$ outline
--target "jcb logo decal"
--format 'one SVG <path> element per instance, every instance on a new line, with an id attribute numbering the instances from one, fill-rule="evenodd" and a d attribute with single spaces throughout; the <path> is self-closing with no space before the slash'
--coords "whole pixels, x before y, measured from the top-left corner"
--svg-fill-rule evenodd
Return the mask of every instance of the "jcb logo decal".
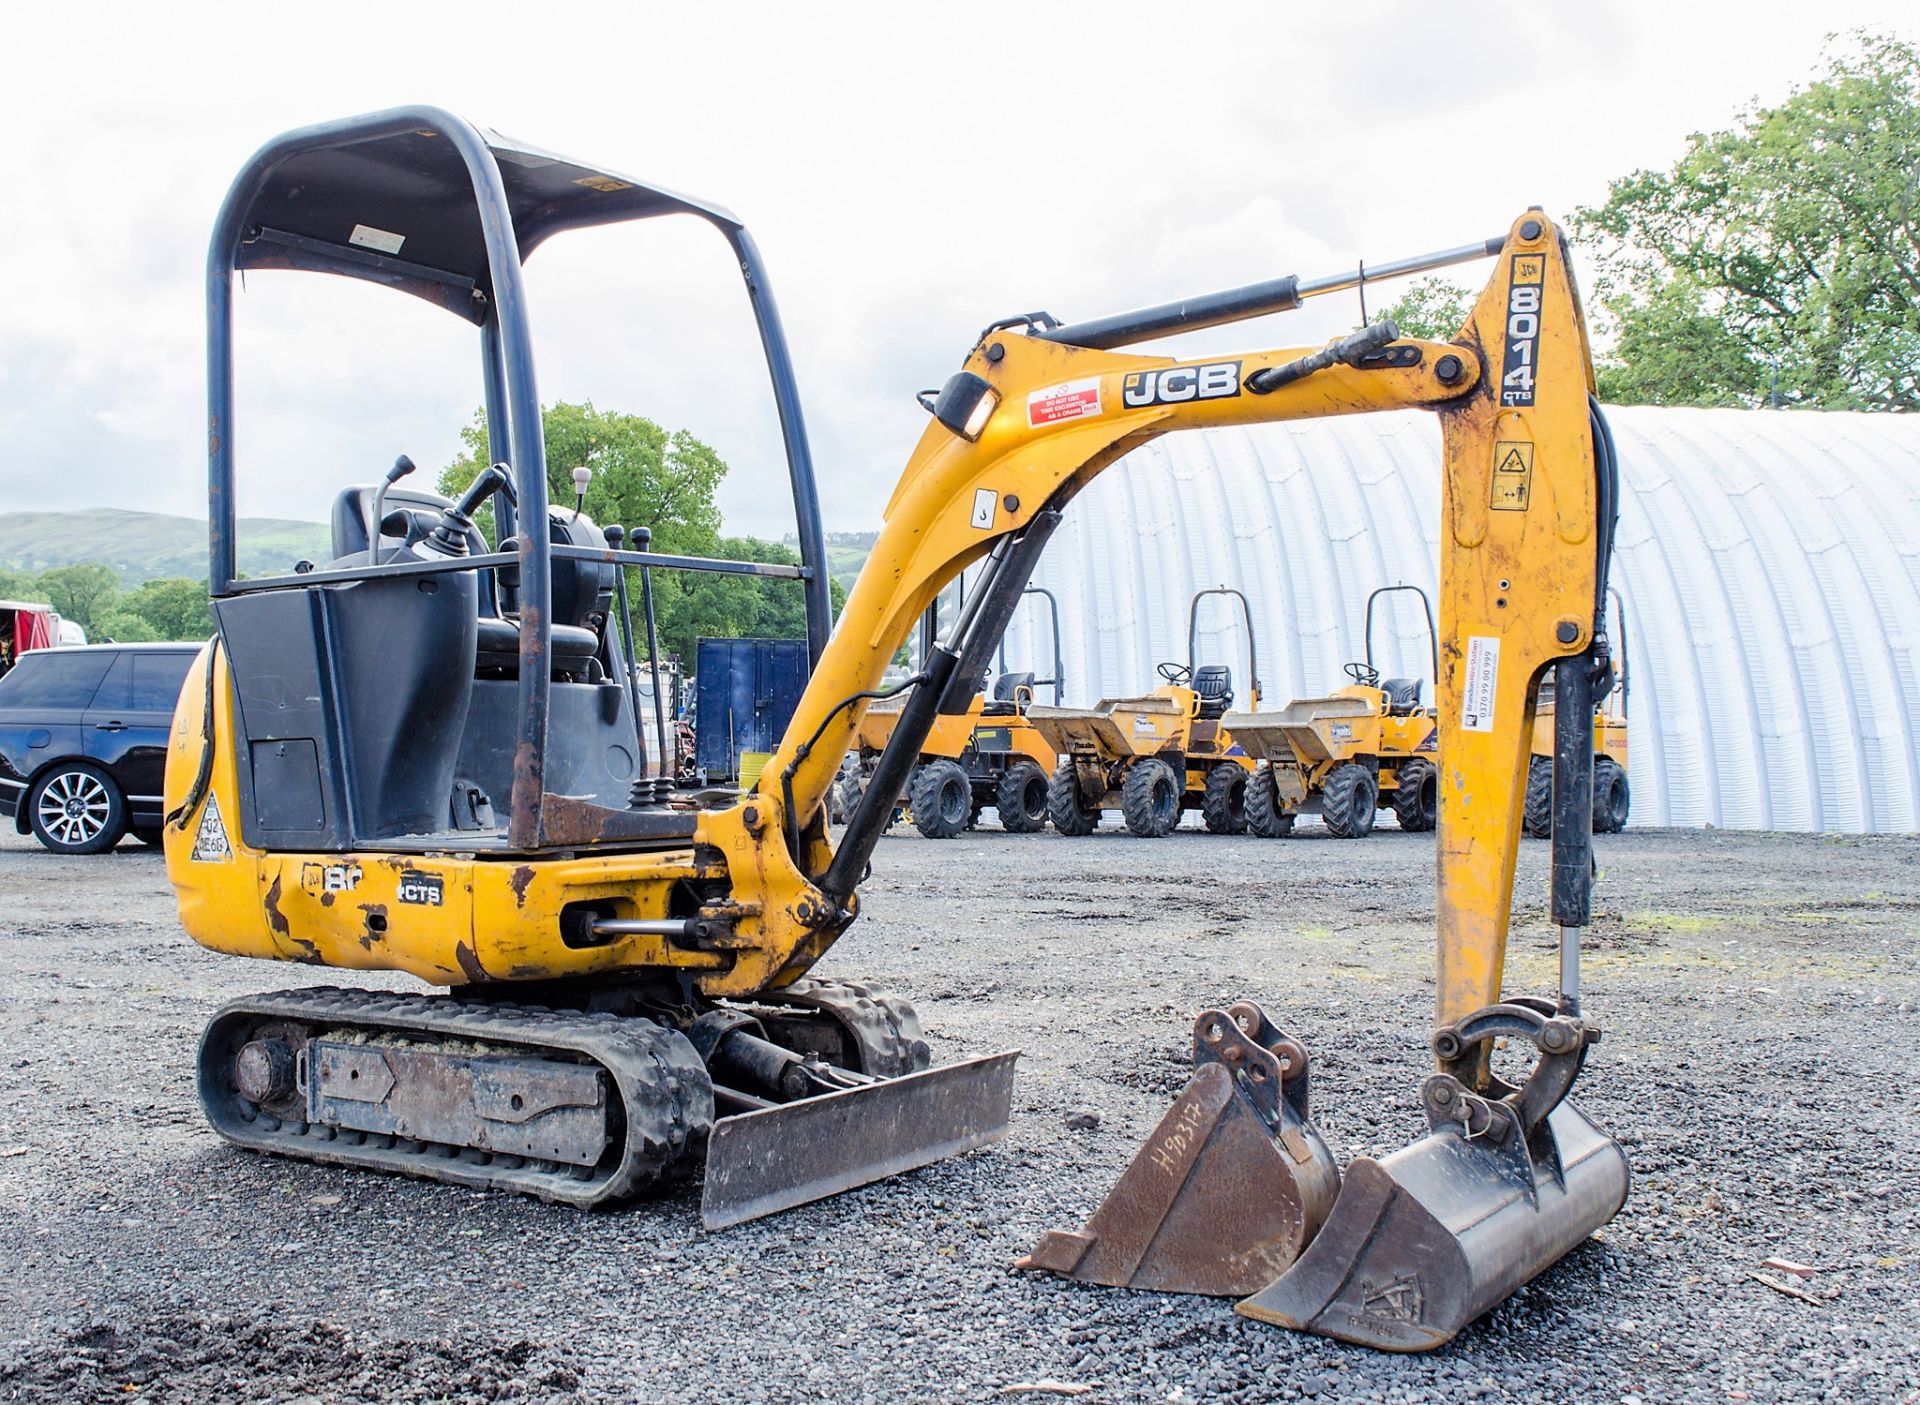
<path id="1" fill-rule="evenodd" d="M 1240 396 L 1240 361 L 1233 361 L 1128 373 L 1123 379 L 1123 404 L 1128 408 L 1140 408 L 1155 405 Z"/>
<path id="2" fill-rule="evenodd" d="M 1531 407 L 1535 402 L 1535 383 L 1546 256 L 1539 254 L 1522 254 L 1512 257 L 1505 337 L 1505 350 L 1501 388 L 1501 404 L 1510 407 Z"/>

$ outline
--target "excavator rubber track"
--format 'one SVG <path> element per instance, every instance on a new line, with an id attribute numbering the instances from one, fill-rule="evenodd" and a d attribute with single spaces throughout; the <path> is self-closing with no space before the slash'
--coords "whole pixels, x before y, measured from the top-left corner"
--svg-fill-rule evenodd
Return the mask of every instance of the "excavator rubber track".
<path id="1" fill-rule="evenodd" d="M 712 1085 L 701 1059 L 684 1035 L 643 1018 L 321 987 L 248 997 L 224 1007 L 211 1021 L 199 1046 L 198 1081 L 203 1109 L 218 1133 L 238 1146 L 326 1165 L 372 1169 L 470 1187 L 504 1189 L 582 1208 L 612 1204 L 684 1179 L 696 1166 L 714 1119 Z"/>

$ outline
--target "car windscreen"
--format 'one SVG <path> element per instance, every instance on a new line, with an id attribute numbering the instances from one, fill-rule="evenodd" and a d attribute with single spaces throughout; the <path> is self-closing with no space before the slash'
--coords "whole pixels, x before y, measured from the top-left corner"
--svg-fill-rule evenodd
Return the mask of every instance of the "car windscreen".
<path id="1" fill-rule="evenodd" d="M 86 708 L 116 655 L 111 651 L 81 651 L 49 650 L 26 653 L 4 679 L 0 679 L 0 709 L 45 708 L 45 709 Z"/>

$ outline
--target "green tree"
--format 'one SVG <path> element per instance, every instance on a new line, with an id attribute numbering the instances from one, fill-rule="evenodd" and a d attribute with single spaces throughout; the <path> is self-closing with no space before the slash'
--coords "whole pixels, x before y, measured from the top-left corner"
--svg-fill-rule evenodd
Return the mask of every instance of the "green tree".
<path id="1" fill-rule="evenodd" d="M 95 615 L 104 613 L 120 593 L 117 575 L 109 566 L 93 562 L 81 562 L 49 569 L 38 577 L 38 585 L 44 597 L 63 618 L 76 622 L 92 636 L 96 631 Z"/>
<path id="2" fill-rule="evenodd" d="M 652 550 L 662 553 L 795 563 L 798 555 L 779 543 L 724 537 L 716 495 L 728 467 L 712 448 L 685 431 L 669 431 L 643 416 L 598 410 L 590 403 L 557 402 L 543 412 L 543 432 L 550 502 L 571 509 L 576 497 L 572 474 L 580 466 L 593 471 L 583 509 L 595 523 L 649 528 Z M 804 601 L 797 582 L 657 569 L 652 578 L 662 652 L 691 662 L 696 637 L 802 637 L 805 631 Z M 489 460 L 484 412 L 461 432 L 465 451 L 438 477 L 439 492 L 457 498 Z M 636 624 L 637 653 L 645 654 L 638 573 L 628 573 Z M 479 522 L 490 541 L 494 539 L 490 511 Z M 845 594 L 835 586 L 836 607 Z"/>
<path id="3" fill-rule="evenodd" d="M 1392 320 L 1403 336 L 1425 340 L 1450 341 L 1465 324 L 1473 308 L 1476 295 L 1452 281 L 1442 278 L 1424 278 L 1412 282 L 1402 296 L 1379 313 L 1379 320 Z"/>
<path id="4" fill-rule="evenodd" d="M 46 603 L 48 597 L 36 576 L 29 572 L 0 567 L 0 599 L 29 603 Z"/>
<path id="5" fill-rule="evenodd" d="M 1775 107 L 1750 107 L 1730 130 L 1690 136 L 1685 154 L 1668 172 L 1640 171 L 1611 183 L 1605 203 L 1577 212 L 1575 231 L 1600 261 L 1595 289 L 1602 331 L 1612 338 L 1598 370 L 1603 398 L 1625 403 L 1756 405 L 1770 402 L 1837 409 L 1920 410 L 1920 53 L 1911 42 L 1860 34 L 1816 79 Z"/>
<path id="6" fill-rule="evenodd" d="M 119 643 L 153 642 L 174 637 L 157 630 L 145 617 L 129 608 L 126 597 L 118 597 L 97 610 L 88 630 L 89 639 L 96 643 L 114 642 Z"/>
<path id="7" fill-rule="evenodd" d="M 205 639 L 213 633 L 208 588 L 204 582 L 183 578 L 148 580 L 116 604 L 147 624 L 156 639 L 183 640 Z"/>

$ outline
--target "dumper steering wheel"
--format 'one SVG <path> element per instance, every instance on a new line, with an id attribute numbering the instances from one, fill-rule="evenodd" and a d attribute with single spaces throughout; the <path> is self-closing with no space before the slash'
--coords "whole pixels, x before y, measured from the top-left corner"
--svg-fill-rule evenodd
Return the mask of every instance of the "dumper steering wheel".
<path id="1" fill-rule="evenodd" d="M 1378 686 L 1380 676 L 1378 670 L 1370 664 L 1361 662 L 1350 662 L 1343 666 L 1345 671 L 1359 686 L 1372 687 Z"/>
<path id="2" fill-rule="evenodd" d="M 1157 665 L 1158 674 L 1169 683 L 1178 686 L 1187 685 L 1191 679 L 1192 671 L 1190 666 L 1174 662 L 1164 662 Z"/>

